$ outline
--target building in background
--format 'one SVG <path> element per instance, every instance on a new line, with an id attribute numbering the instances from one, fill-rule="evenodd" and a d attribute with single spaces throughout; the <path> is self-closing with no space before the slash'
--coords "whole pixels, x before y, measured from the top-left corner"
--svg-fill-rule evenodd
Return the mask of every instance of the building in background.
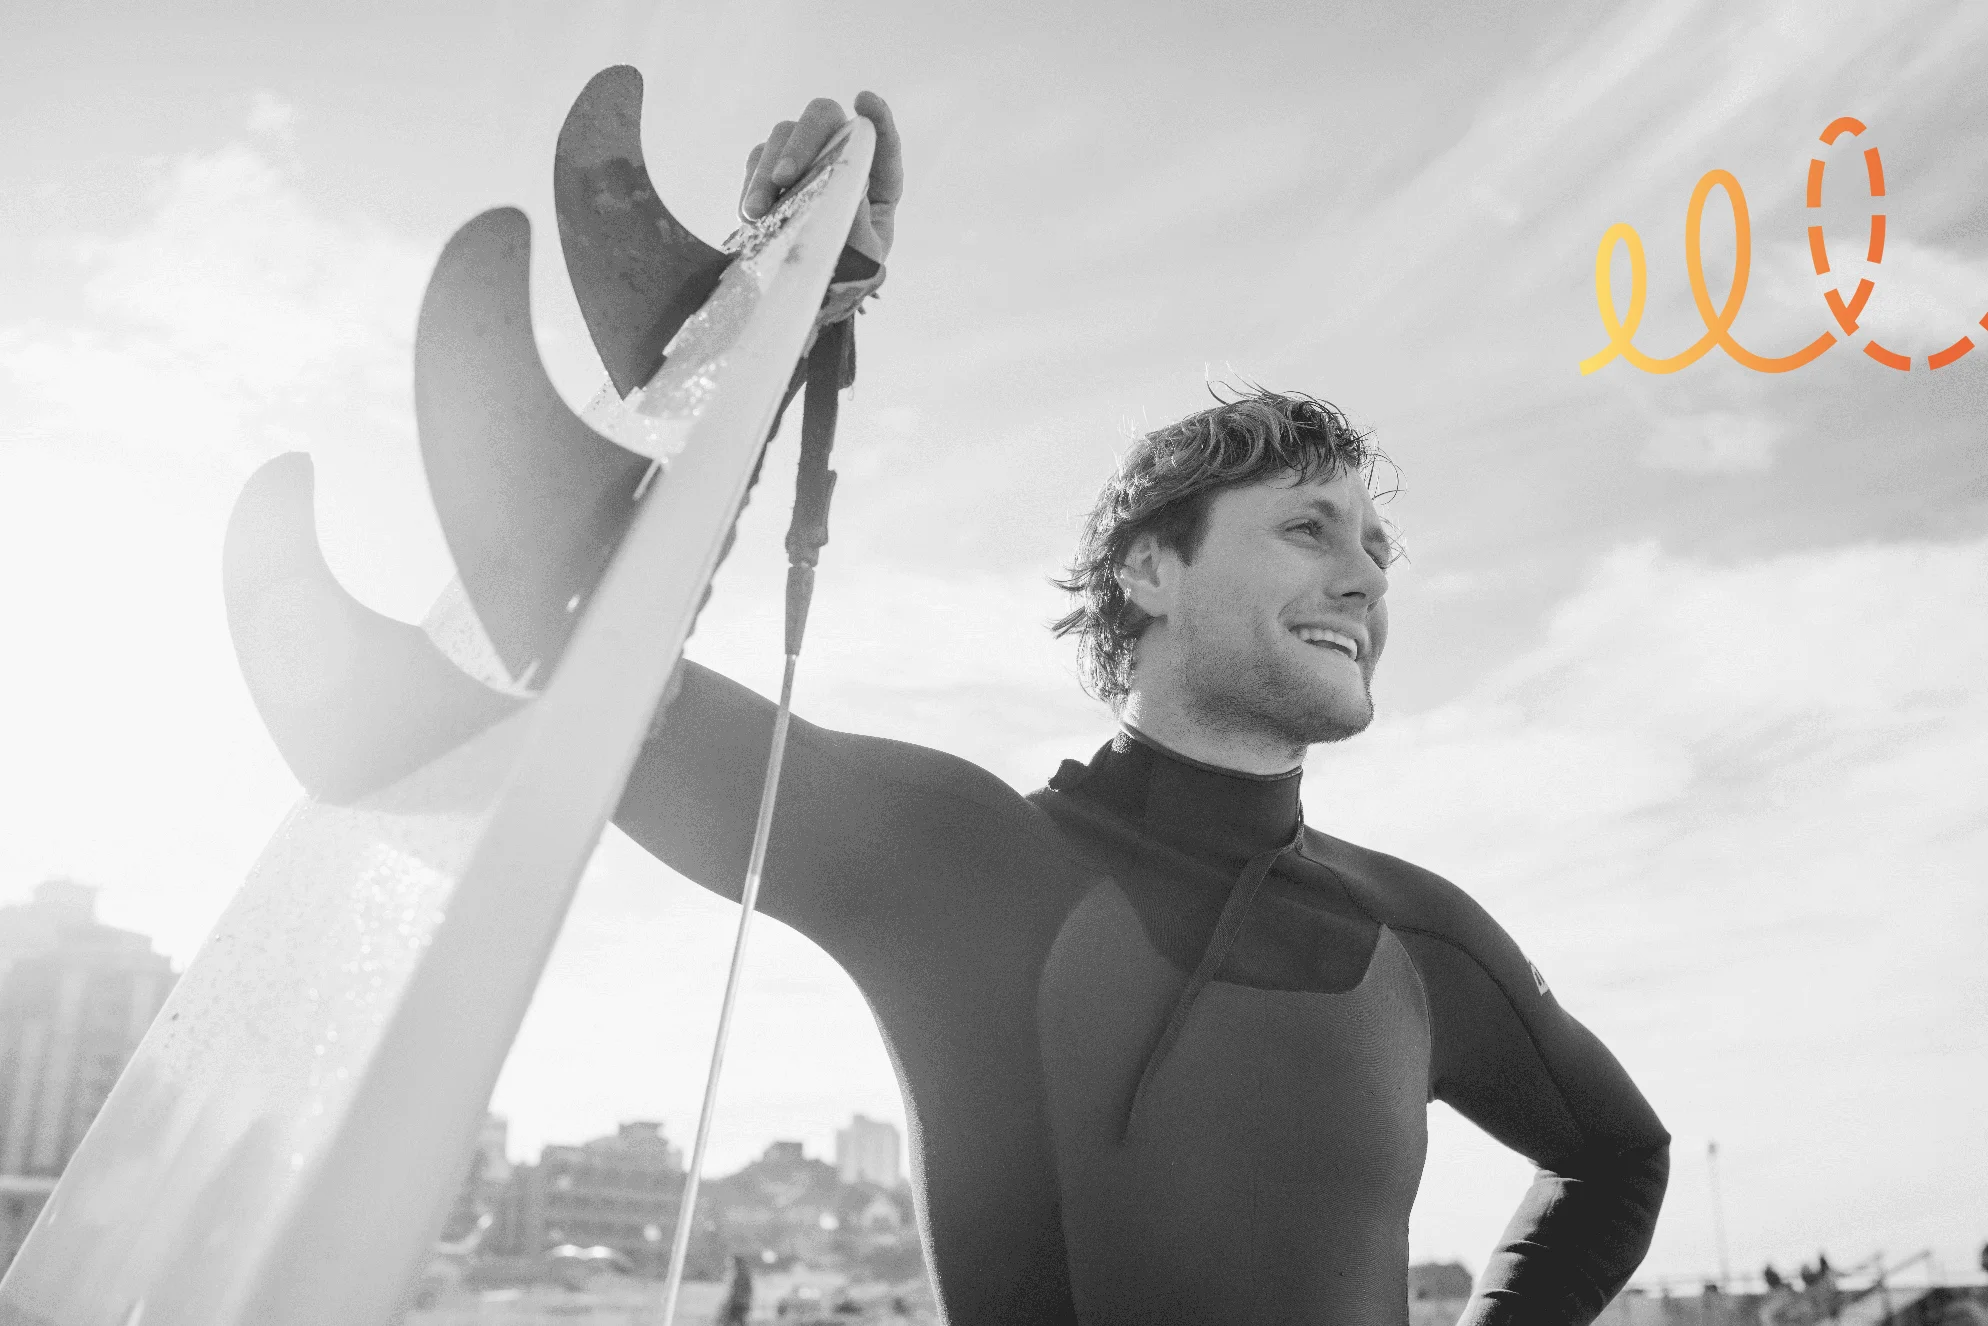
<path id="1" fill-rule="evenodd" d="M 668 1251 L 665 1240 L 673 1230 L 685 1175 L 681 1150 L 664 1137 L 660 1122 L 635 1121 L 620 1124 L 616 1134 L 577 1145 L 546 1145 L 537 1163 L 511 1166 L 507 1210 L 500 1212 L 492 1245 L 514 1253 L 535 1254 L 562 1244 L 608 1247 L 623 1252 L 638 1271 L 659 1273 Z"/>
<path id="2" fill-rule="evenodd" d="M 442 1245 L 457 1245 L 462 1252 L 472 1251 L 494 1238 L 501 1241 L 505 1234 L 504 1220 L 513 1179 L 513 1168 L 507 1156 L 508 1124 L 504 1117 L 486 1113 L 463 1183 L 439 1234 Z"/>
<path id="3" fill-rule="evenodd" d="M 839 1166 L 807 1157 L 799 1141 L 775 1141 L 762 1156 L 731 1176 L 707 1181 L 691 1243 L 692 1261 L 711 1275 L 733 1255 L 744 1255 L 762 1265 L 800 1264 L 831 1268 L 896 1283 L 923 1273 L 922 1257 L 909 1190 L 862 1180 L 844 1181 Z"/>
<path id="4" fill-rule="evenodd" d="M 547 1145 L 536 1163 L 503 1163 L 503 1121 L 489 1118 L 437 1253 L 438 1262 L 453 1259 L 449 1276 L 436 1275 L 437 1285 L 468 1283 L 490 1289 L 558 1278 L 562 1258 L 553 1251 L 571 1244 L 566 1260 L 589 1249 L 611 1249 L 614 1264 L 641 1277 L 664 1275 L 686 1176 L 681 1151 L 666 1140 L 661 1125 L 648 1121 L 621 1124 L 616 1134 L 579 1145 Z M 840 1179 L 838 1166 L 808 1156 L 800 1140 L 777 1140 L 736 1173 L 704 1179 L 687 1248 L 686 1274 L 693 1280 L 727 1276 L 741 1255 L 758 1268 L 813 1267 L 896 1284 L 924 1275 L 923 1254 L 909 1187 Z M 871 1157 L 895 1158 L 895 1130 L 885 1127 L 892 1145 Z"/>
<path id="5" fill-rule="evenodd" d="M 1474 1282 L 1470 1271 L 1460 1263 L 1423 1262 L 1408 1267 L 1409 1296 L 1411 1303 L 1429 1302 L 1460 1303 L 1471 1298 Z"/>
<path id="6" fill-rule="evenodd" d="M 31 902 L 0 907 L 0 1258 L 11 1261 L 56 1179 L 86 1132 L 173 985 L 175 972 L 145 936 L 103 924 L 94 917 L 95 887 L 58 877 L 37 885 Z"/>
<path id="7" fill-rule="evenodd" d="M 485 1183 L 496 1189 L 500 1189 L 509 1183 L 512 1175 L 512 1166 L 508 1158 L 508 1122 L 503 1116 L 487 1113 L 479 1133 L 477 1156 L 481 1162 Z"/>
<path id="8" fill-rule="evenodd" d="M 840 1180 L 845 1184 L 864 1182 L 888 1189 L 899 1186 L 899 1130 L 893 1125 L 856 1114 L 847 1128 L 839 1130 L 836 1135 L 836 1166 Z"/>
<path id="9" fill-rule="evenodd" d="M 796 1140 L 777 1140 L 770 1143 L 760 1159 L 753 1164 L 778 1168 L 787 1168 L 806 1165 L 809 1161 L 805 1154 L 803 1142 Z"/>

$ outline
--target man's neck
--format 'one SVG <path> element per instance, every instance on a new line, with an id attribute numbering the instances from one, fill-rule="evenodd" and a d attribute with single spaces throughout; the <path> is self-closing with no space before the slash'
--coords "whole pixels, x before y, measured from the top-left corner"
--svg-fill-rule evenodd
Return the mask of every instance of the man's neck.
<path id="1" fill-rule="evenodd" d="M 1155 696 L 1135 690 L 1127 696 L 1119 715 L 1122 722 L 1150 741 L 1196 762 L 1252 775 L 1282 775 L 1302 766 L 1305 748 L 1262 733 L 1238 730 L 1202 721 L 1174 706 L 1159 701 Z"/>

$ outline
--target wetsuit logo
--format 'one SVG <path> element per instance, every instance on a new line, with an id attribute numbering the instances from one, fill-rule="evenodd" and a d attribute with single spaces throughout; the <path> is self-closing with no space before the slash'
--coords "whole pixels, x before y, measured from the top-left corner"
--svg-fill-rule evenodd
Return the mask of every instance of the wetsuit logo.
<path id="1" fill-rule="evenodd" d="M 1694 302 L 1707 330 L 1701 339 L 1677 354 L 1662 359 L 1650 357 L 1632 343 L 1644 309 L 1648 283 L 1644 253 L 1638 232 L 1626 222 L 1610 226 L 1600 242 L 1595 269 L 1597 303 L 1609 344 L 1580 364 L 1582 375 L 1591 374 L 1618 357 L 1648 373 L 1669 374 L 1688 366 L 1716 347 L 1747 368 L 1766 373 L 1787 372 L 1813 361 L 1838 341 L 1828 330 L 1797 352 L 1776 358 L 1759 355 L 1738 344 L 1731 331 L 1745 294 L 1751 259 L 1750 221 L 1741 184 L 1730 172 L 1714 169 L 1697 181 L 1686 213 L 1686 263 Z M 1735 250 L 1732 279 L 1722 307 L 1714 308 L 1704 272 L 1701 242 L 1703 211 L 1713 188 L 1724 189 L 1733 214 Z M 1836 289 L 1823 296 L 1844 337 L 1858 331 L 1858 319 L 1875 286 L 1871 279 L 1862 279 L 1847 303 Z M 1617 315 L 1611 287 L 1612 258 L 1618 243 L 1628 250 L 1631 284 L 1627 315 Z M 1874 267 L 1882 261 L 1885 241 L 1885 213 L 1871 211 L 1865 261 Z M 1864 353 L 1878 363 L 1902 372 L 1912 369 L 1911 357 L 1894 351 L 1872 339 L 1865 342 Z M 1876 146 L 1864 151 L 1869 196 L 1874 202 L 1885 197 L 1884 169 Z M 1944 368 L 1974 349 L 1974 341 L 1964 335 L 1926 359 L 1929 371 Z M 1822 226 L 1808 227 L 1809 252 L 1818 277 L 1831 272 Z M 1807 179 L 1805 207 L 1819 210 L 1825 162 L 1811 157 Z M 1826 146 L 1842 135 L 1861 136 L 1866 126 L 1852 117 L 1834 120 L 1819 137 Z M 1979 322 L 1988 329 L 1988 313 Z"/>
<path id="2" fill-rule="evenodd" d="M 1542 973 L 1536 965 L 1528 960 L 1528 967 L 1537 990 L 1539 994 L 1543 996 L 1549 993 L 1549 987 Z"/>

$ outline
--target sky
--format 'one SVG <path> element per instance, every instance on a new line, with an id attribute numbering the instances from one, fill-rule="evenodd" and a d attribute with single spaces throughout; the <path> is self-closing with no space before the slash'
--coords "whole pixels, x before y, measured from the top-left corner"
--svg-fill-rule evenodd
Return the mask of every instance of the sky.
<path id="1" fill-rule="evenodd" d="M 796 704 L 813 721 L 953 750 L 1026 790 L 1110 736 L 1112 715 L 1080 694 L 1051 585 L 1096 489 L 1136 434 L 1203 405 L 1209 381 L 1244 377 L 1338 402 L 1396 461 L 1401 490 L 1384 508 L 1405 544 L 1373 729 L 1308 761 L 1307 822 L 1438 870 L 1483 902 L 1629 1069 L 1674 1136 L 1672 1186 L 1643 1278 L 1694 1281 L 1717 1270 L 1711 1142 L 1732 1269 L 1932 1250 L 1950 1279 L 1969 1278 L 1988 1231 L 1988 809 L 1988 347 L 1933 373 L 1925 361 L 1988 315 L 1988 7 L 1946 3 L 1579 6 L 1043 4 L 71 5 L 14 0 L 0 33 L 0 571 L 11 646 L 0 655 L 0 902 L 58 874 L 100 885 L 99 912 L 186 964 L 297 793 L 239 682 L 220 604 L 220 535 L 245 476 L 275 453 L 311 452 L 328 560 L 364 602 L 415 621 L 452 574 L 421 476 L 411 402 L 411 330 L 427 271 L 452 229 L 488 205 L 520 205 L 535 223 L 534 318 L 548 370 L 577 409 L 602 378 L 551 243 L 550 156 L 563 111 L 593 71 L 620 62 L 644 71 L 650 169 L 678 217 L 713 242 L 729 231 L 746 150 L 814 96 L 881 92 L 904 131 L 907 185 L 884 292 L 861 321 L 861 377 L 842 414 L 837 499 Z M 610 831 L 589 868 L 494 1097 L 519 1158 L 644 1117 L 690 1138 L 736 913 Z M 903 1120 L 890 1066 L 860 994 L 810 942 L 770 921 L 757 926 L 711 1149 L 720 1174 L 787 1137 L 824 1156 L 850 1113 Z M 1761 375 L 1716 352 L 1673 375 L 1577 366 L 1608 343 L 1595 302 L 1595 248 L 1610 224 L 1633 224 L 1648 252 L 1648 307 L 1635 344 L 1667 356 L 1703 335 L 1684 266 L 1686 200 L 1712 168 L 1741 181 L 1752 230 L 1750 284 L 1732 335 L 1758 354 L 1787 354 L 1833 326 L 1822 291 L 1876 278 L 1859 331 L 1800 371 Z M 791 429 L 746 514 L 689 652 L 765 693 L 775 691 Z M 1410 1251 L 1482 1267 L 1529 1168 L 1439 1105 Z M 1863 261 L 1866 146 L 1882 150 L 1888 237 L 1881 265 Z M 1732 212 L 1714 193 L 1704 218 L 1704 269 L 1717 298 L 1735 266 Z M 1809 158 L 1827 160 L 1822 208 L 1803 207 Z M 1807 227 L 1821 220 L 1833 271 L 1812 272 Z M 1862 353 L 1871 338 L 1916 360 L 1900 374 Z M 1845 114 L 1868 128 L 1825 149 L 1817 134 Z"/>

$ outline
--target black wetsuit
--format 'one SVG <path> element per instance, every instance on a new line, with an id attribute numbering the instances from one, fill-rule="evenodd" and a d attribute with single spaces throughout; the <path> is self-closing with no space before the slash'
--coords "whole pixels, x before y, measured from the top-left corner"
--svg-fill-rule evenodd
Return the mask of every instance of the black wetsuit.
<path id="1" fill-rule="evenodd" d="M 1407 1321 L 1407 1225 L 1424 1158 L 1426 1101 L 1440 1098 L 1541 1167 L 1464 1316 L 1465 1323 L 1586 1324 L 1607 1304 L 1646 1252 L 1666 1183 L 1668 1136 L 1620 1066 L 1557 1002 L 1508 936 L 1465 894 L 1432 873 L 1301 826 L 1297 774 L 1264 779 L 1198 765 L 1125 734 L 1026 798 L 972 763 L 915 745 L 827 731 L 796 720 L 791 730 L 761 907 L 812 938 L 851 975 L 874 1011 L 906 1096 L 914 1171 L 941 1303 L 951 1323 L 1261 1323 L 1377 1326 Z M 639 761 L 615 820 L 641 844 L 692 880 L 736 898 L 748 850 L 773 714 L 767 701 L 705 669 L 687 664 L 683 688 Z"/>

